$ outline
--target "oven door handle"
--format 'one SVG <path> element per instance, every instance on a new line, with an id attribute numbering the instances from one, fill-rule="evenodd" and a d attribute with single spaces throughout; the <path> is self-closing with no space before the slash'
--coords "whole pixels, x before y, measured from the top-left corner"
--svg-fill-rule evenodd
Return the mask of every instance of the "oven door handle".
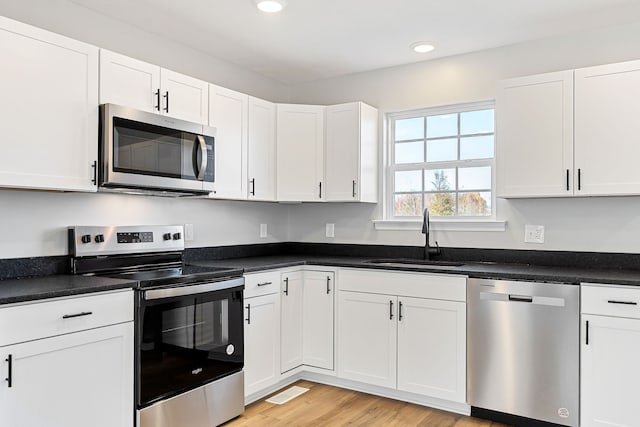
<path id="1" fill-rule="evenodd" d="M 230 289 L 235 287 L 244 286 L 244 277 L 234 279 L 195 285 L 187 285 L 169 288 L 155 289 L 147 290 L 143 292 L 143 300 L 152 300 L 204 293 Z"/>

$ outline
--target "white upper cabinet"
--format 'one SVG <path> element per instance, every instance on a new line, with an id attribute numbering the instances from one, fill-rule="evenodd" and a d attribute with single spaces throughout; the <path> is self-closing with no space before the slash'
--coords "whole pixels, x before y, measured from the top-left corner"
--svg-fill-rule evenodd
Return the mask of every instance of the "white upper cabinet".
<path id="1" fill-rule="evenodd" d="M 100 104 L 109 103 L 131 107 L 140 110 L 150 112 L 160 112 L 160 67 L 103 49 L 100 49 Z"/>
<path id="2" fill-rule="evenodd" d="M 640 170 L 637 159 L 638 136 L 640 132 L 640 61 L 627 62 L 579 69 L 575 70 L 575 166 L 580 175 L 580 184 L 576 194 L 583 195 L 640 195 Z"/>
<path id="3" fill-rule="evenodd" d="M 324 106 L 284 104 L 277 104 L 277 155 L 276 159 L 277 171 L 277 197 L 279 201 L 324 201 L 325 190 L 323 186 L 324 158 Z"/>
<path id="4" fill-rule="evenodd" d="M 248 114 L 248 95 L 214 85 L 209 86 L 209 125 L 217 129 L 215 143 L 215 192 L 210 195 L 217 198 L 236 199 L 246 198 L 247 190 L 247 146 L 248 134 L 247 130 Z"/>
<path id="5" fill-rule="evenodd" d="M 361 102 L 326 106 L 325 170 L 326 193 L 325 197 L 326 201 L 348 201 L 377 202 L 378 196 L 378 110 Z"/>
<path id="6" fill-rule="evenodd" d="M 0 187 L 64 190 L 95 191 L 95 163 L 97 159 L 98 112 L 98 48 L 2 17 L 0 17 L 0 55 L 2 62 L 0 69 L 0 91 L 2 98 L 0 105 L 0 132 L 3 138 L 0 148 Z"/>
<path id="7" fill-rule="evenodd" d="M 497 91 L 497 196 L 502 197 L 544 197 L 573 195 L 573 71 L 558 72 L 512 79 L 500 82 Z"/>
<path id="8" fill-rule="evenodd" d="M 248 129 L 248 186 L 247 197 L 251 200 L 274 201 L 276 197 L 276 132 L 275 128 L 276 122 L 276 104 L 249 96 L 248 114 L 249 118 Z"/>
<path id="9" fill-rule="evenodd" d="M 161 69 L 161 97 L 163 100 L 163 110 L 165 114 L 183 120 L 208 125 L 208 83 L 204 81 L 182 74 L 165 69 Z"/>
<path id="10" fill-rule="evenodd" d="M 100 53 L 100 103 L 112 103 L 126 106 L 145 111 L 160 113 L 179 119 L 208 125 L 208 83 L 201 80 L 119 54 L 102 49 Z"/>

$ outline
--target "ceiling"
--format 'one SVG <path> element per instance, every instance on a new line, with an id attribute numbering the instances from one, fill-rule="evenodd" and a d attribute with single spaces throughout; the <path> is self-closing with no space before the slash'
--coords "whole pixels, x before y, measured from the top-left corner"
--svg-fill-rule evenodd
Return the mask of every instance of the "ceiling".
<path id="1" fill-rule="evenodd" d="M 475 51 L 604 26 L 640 21 L 640 1 L 634 0 L 382 0 L 289 0 L 286 8 L 280 14 L 266 14 L 257 10 L 252 0 L 70 0 L 76 3 L 154 33 L 158 33 L 211 55 L 287 84 L 300 83 Z M 437 50 L 426 54 L 415 54 L 409 47 L 414 41 L 433 41 Z"/>

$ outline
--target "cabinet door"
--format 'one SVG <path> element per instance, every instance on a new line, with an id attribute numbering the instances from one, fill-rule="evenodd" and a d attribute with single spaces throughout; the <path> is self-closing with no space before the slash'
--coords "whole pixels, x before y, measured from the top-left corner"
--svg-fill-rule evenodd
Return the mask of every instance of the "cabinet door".
<path id="1" fill-rule="evenodd" d="M 84 427 L 88 425 L 99 427 L 133 426 L 133 322 L 63 335 L 0 348 L 0 357 L 3 375 L 9 369 L 6 360 L 10 355 L 12 362 L 11 372 L 12 384 L 10 388 L 4 380 L 0 386 L 0 425 L 16 427 Z"/>
<path id="2" fill-rule="evenodd" d="M 281 291 L 281 372 L 285 372 L 302 365 L 303 361 L 303 271 L 282 274 Z"/>
<path id="3" fill-rule="evenodd" d="M 103 49 L 100 49 L 100 104 L 111 103 L 150 112 L 160 112 L 160 67 Z"/>
<path id="4" fill-rule="evenodd" d="M 576 193 L 582 195 L 640 195 L 640 171 L 637 160 L 637 140 L 640 133 L 640 60 L 631 62 L 578 69 L 575 73 L 575 170 L 580 173 L 580 186 Z"/>
<path id="5" fill-rule="evenodd" d="M 348 201 L 377 202 L 378 186 L 378 110 L 361 102 L 354 102 L 326 107 L 325 169 L 326 195 L 326 201 Z"/>
<path id="6" fill-rule="evenodd" d="M 466 402 L 466 304 L 459 302 L 425 299 L 398 297 L 398 389 L 462 403 Z"/>
<path id="7" fill-rule="evenodd" d="M 252 200 L 274 201 L 276 197 L 276 178 L 275 174 L 276 160 L 276 136 L 275 132 L 276 120 L 276 104 L 249 96 L 249 102 L 248 149 L 248 198 Z"/>
<path id="8" fill-rule="evenodd" d="M 274 384 L 278 381 L 280 373 L 280 295 L 278 293 L 245 299 L 245 367 L 245 397 L 250 395 Z"/>
<path id="9" fill-rule="evenodd" d="M 215 197 L 219 198 L 234 199 L 246 198 L 247 172 L 246 166 L 247 160 L 247 133 L 248 95 L 213 85 L 209 85 L 209 125 L 216 128 L 215 149 Z"/>
<path id="10" fill-rule="evenodd" d="M 500 82 L 497 89 L 497 152 L 496 156 L 498 176 L 497 183 L 497 197 L 544 197 L 573 195 L 573 70 L 546 74 L 513 79 Z"/>
<path id="11" fill-rule="evenodd" d="M 590 315 L 582 315 L 581 364 L 581 426 L 588 427 L 621 426 L 638 426 L 637 399 L 637 387 L 640 382 L 640 331 L 640 320 Z M 588 345 L 586 340 L 588 331 Z"/>
<path id="12" fill-rule="evenodd" d="M 359 196 L 358 186 L 360 181 L 359 177 L 360 161 L 360 102 L 329 106 L 326 109 L 326 145 L 325 149 L 326 187 L 326 201 L 357 201 Z"/>
<path id="13" fill-rule="evenodd" d="M 303 308 L 303 361 L 304 365 L 333 370 L 334 340 L 334 276 L 333 272 L 306 271 L 304 275 Z"/>
<path id="14" fill-rule="evenodd" d="M 162 112 L 167 115 L 173 117 L 183 120 L 208 125 L 208 83 L 201 80 L 165 69 L 161 69 L 161 94 Z"/>
<path id="15" fill-rule="evenodd" d="M 98 111 L 98 48 L 1 17 L 0 18 L 0 55 L 2 62 L 0 69 L 0 91 L 2 98 L 0 105 L 0 132 L 2 139 L 0 146 L 0 186 L 7 187 L 65 190 L 95 191 L 93 163 L 97 160 Z"/>
<path id="16" fill-rule="evenodd" d="M 338 339 L 337 344 L 337 368 L 339 377 L 385 387 L 396 388 L 396 349 L 397 327 L 396 314 L 397 300 L 396 296 L 340 291 L 338 295 L 338 315 L 337 319 L 339 326 L 337 330 Z"/>
<path id="17" fill-rule="evenodd" d="M 324 149 L 324 106 L 277 104 L 277 200 L 282 201 L 320 201 L 324 199 L 323 179 Z"/>

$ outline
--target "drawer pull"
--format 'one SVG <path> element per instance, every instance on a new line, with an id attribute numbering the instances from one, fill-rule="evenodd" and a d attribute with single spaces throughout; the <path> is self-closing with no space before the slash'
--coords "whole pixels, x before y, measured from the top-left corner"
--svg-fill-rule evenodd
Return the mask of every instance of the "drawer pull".
<path id="1" fill-rule="evenodd" d="M 8 361 L 8 375 L 6 379 L 5 377 L 5 381 L 7 381 L 9 389 L 10 388 L 12 387 L 12 356 L 10 353 L 5 360 L 7 363 Z"/>
<path id="2" fill-rule="evenodd" d="M 638 305 L 638 303 L 633 301 L 622 301 L 612 300 L 608 300 L 608 303 L 613 304 L 632 305 Z"/>
<path id="3" fill-rule="evenodd" d="M 67 314 L 62 316 L 63 319 L 66 319 L 80 317 L 91 315 L 94 313 L 92 312 L 88 311 L 90 312 L 82 312 L 74 314 Z"/>
<path id="4" fill-rule="evenodd" d="M 273 283 L 269 281 L 269 282 L 258 283 L 257 286 L 260 287 L 270 285 Z"/>

